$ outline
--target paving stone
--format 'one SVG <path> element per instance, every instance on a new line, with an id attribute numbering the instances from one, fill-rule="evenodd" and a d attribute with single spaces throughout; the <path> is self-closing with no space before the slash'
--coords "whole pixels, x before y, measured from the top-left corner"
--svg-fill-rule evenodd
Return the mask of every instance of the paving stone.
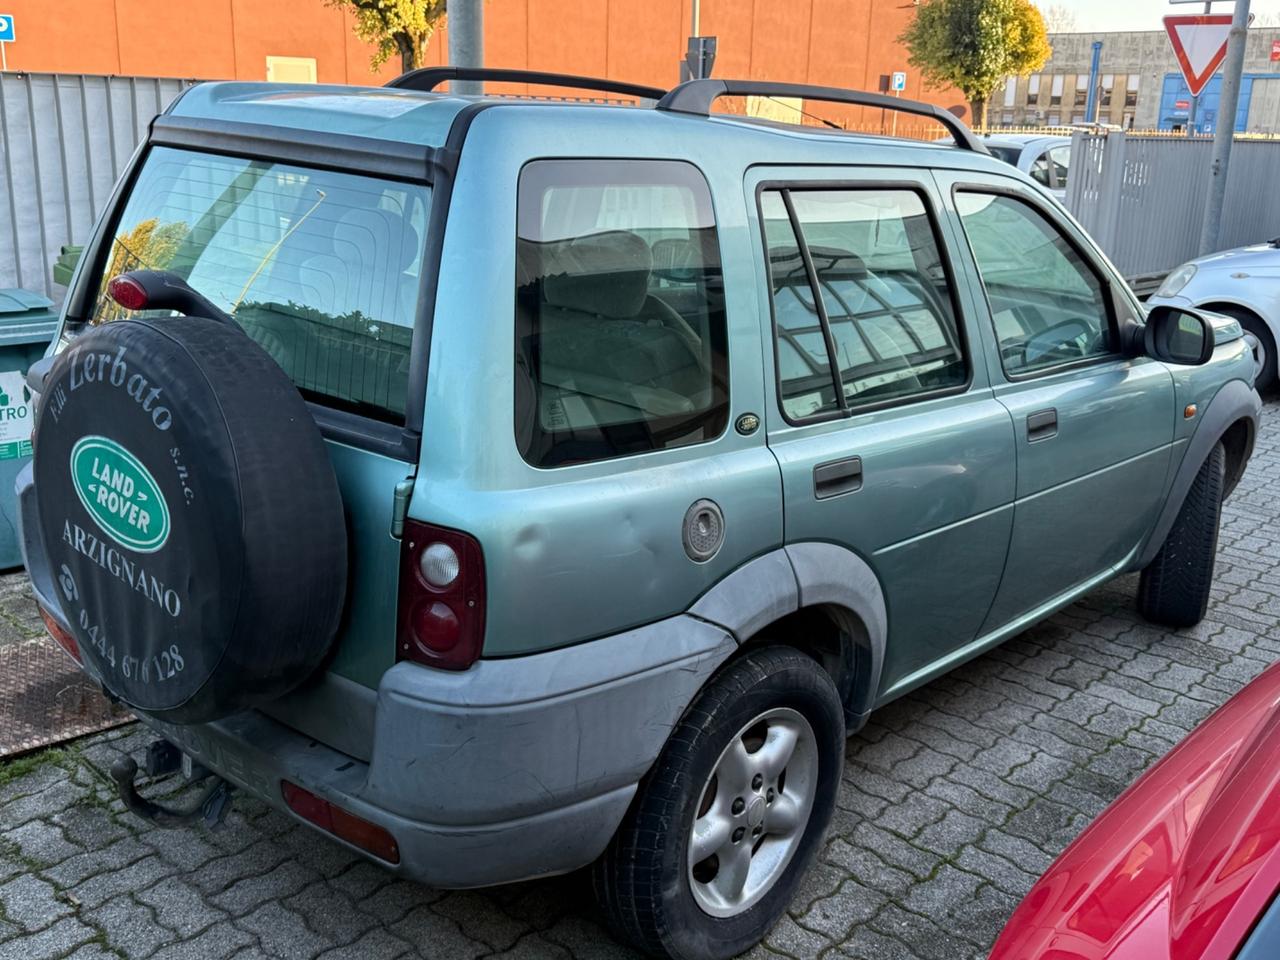
<path id="1" fill-rule="evenodd" d="M 510 918 L 494 908 L 492 902 L 479 894 L 467 892 L 456 892 L 441 899 L 432 907 L 437 913 L 454 921 L 466 936 L 484 943 L 496 952 L 511 949 L 521 937 L 531 932 L 531 928 Z"/>
<path id="2" fill-rule="evenodd" d="M 211 898 L 211 903 L 235 917 L 250 912 L 263 903 L 272 900 L 276 900 L 296 894 L 317 878 L 314 872 L 292 861 L 286 861 L 267 873 L 239 881 L 221 893 Z"/>
<path id="3" fill-rule="evenodd" d="M 774 927 L 765 940 L 766 946 L 796 960 L 815 960 L 832 946 L 833 940 L 827 936 L 801 926 L 789 916 L 784 916 L 778 924 Z"/>
<path id="4" fill-rule="evenodd" d="M 148 957 L 161 947 L 175 941 L 178 935 L 158 922 L 152 910 L 136 902 L 128 896 L 120 896 L 95 909 L 84 913 L 82 917 L 104 932 L 107 944 L 130 960 L 138 960 Z"/>
<path id="5" fill-rule="evenodd" d="M 257 943 L 253 935 L 228 922 L 221 922 L 207 929 L 193 938 L 181 941 L 162 948 L 153 955 L 151 960 L 223 960 L 247 946 Z"/>
<path id="6" fill-rule="evenodd" d="M 149 888 L 134 894 L 137 900 L 154 910 L 160 923 L 185 937 L 189 937 L 227 918 L 227 914 L 206 902 L 197 891 L 182 878 L 170 877 Z"/>
<path id="7" fill-rule="evenodd" d="M 835 892 L 812 903 L 808 910 L 796 918 L 798 923 L 808 930 L 816 932 L 831 940 L 844 938 L 854 926 L 868 921 L 888 902 L 884 894 L 867 888 L 852 880 L 848 880 Z"/>
<path id="8" fill-rule="evenodd" d="M 72 912 L 71 907 L 57 897 L 57 890 L 50 884 L 32 874 L 24 874 L 0 886 L 0 915 L 23 930 L 32 931 L 47 927 L 55 920 Z"/>
<path id="9" fill-rule="evenodd" d="M 237 921 L 237 926 L 255 935 L 261 945 L 269 954 L 282 960 L 310 960 L 333 946 L 326 939 L 308 928 L 302 917 L 272 901 Z"/>
<path id="10" fill-rule="evenodd" d="M 309 927 L 335 945 L 346 945 L 380 925 L 380 921 L 365 911 L 354 906 L 343 893 L 332 886 L 332 881 L 321 881 L 312 884 L 297 894 L 284 900 L 283 905 L 301 915 Z"/>
<path id="11" fill-rule="evenodd" d="M 908 909 L 927 917 L 945 917 L 958 905 L 970 899 L 984 882 L 981 877 L 960 870 L 948 863 L 943 865 L 934 876 L 913 887 L 901 904 Z"/>
<path id="12" fill-rule="evenodd" d="M 80 944 L 84 944 L 95 936 L 94 930 L 74 917 L 66 917 L 41 931 L 24 935 L 0 944 L 0 960 L 51 960 L 65 956 Z"/>
<path id="13" fill-rule="evenodd" d="M 913 841 L 916 845 L 945 857 L 953 857 L 967 844 L 974 842 L 991 826 L 989 822 L 956 810 L 952 809 L 939 821 L 926 827 Z"/>
<path id="14" fill-rule="evenodd" d="M 82 852 L 82 848 L 68 841 L 60 829 L 52 824 L 42 820 L 33 820 L 18 828 L 4 833 L 0 837 L 5 843 L 20 852 L 22 858 L 41 867 L 47 867 L 60 862 Z"/>
<path id="15" fill-rule="evenodd" d="M 456 958 L 475 958 L 491 952 L 491 948 L 481 941 L 466 936 L 456 922 L 438 913 L 431 906 L 415 909 L 403 920 L 388 927 L 391 933 L 442 960 L 452 960 Z"/>
<path id="16" fill-rule="evenodd" d="M 118 894 L 148 887 L 158 879 L 172 874 L 172 867 L 153 855 L 117 870 L 96 874 L 72 889 L 71 894 L 84 905 L 91 908 L 99 905 Z"/>
<path id="17" fill-rule="evenodd" d="M 869 849 L 852 845 L 840 838 L 830 843 L 825 854 L 825 861 L 838 867 L 866 888 L 896 898 L 904 894 L 915 881 L 911 874 L 888 864 Z"/>
<path id="18" fill-rule="evenodd" d="M 72 887 L 96 875 L 115 871 L 154 855 L 154 849 L 136 837 L 128 836 L 103 848 L 79 854 L 43 871 L 44 875 L 54 883 L 62 887 Z"/>

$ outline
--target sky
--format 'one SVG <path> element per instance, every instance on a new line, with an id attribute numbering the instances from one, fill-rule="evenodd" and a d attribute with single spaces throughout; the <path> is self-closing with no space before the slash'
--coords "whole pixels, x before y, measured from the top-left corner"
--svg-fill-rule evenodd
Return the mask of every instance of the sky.
<path id="1" fill-rule="evenodd" d="M 1089 31 L 1162 29 L 1162 18 L 1167 15 L 1203 13 L 1203 7 L 1198 3 L 1170 3 L 1165 0 L 1036 0 L 1038 6 L 1045 11 L 1055 8 L 1065 11 L 1076 20 L 1072 29 L 1076 31 Z M 1252 0 L 1250 11 L 1257 17 L 1271 24 L 1280 25 L 1280 0 Z M 1211 10 L 1216 14 L 1231 14 L 1235 5 L 1230 2 L 1215 2 Z"/>

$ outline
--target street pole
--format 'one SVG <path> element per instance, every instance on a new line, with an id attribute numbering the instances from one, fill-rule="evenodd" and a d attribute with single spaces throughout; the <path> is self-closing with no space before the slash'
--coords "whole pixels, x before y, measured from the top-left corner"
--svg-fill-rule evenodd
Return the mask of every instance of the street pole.
<path id="1" fill-rule="evenodd" d="M 460 67 L 483 67 L 483 25 L 482 0 L 452 0 L 448 6 L 447 20 L 449 64 Z M 467 95 L 483 93 L 483 83 L 479 81 L 451 81 L 450 92 Z"/>
<path id="2" fill-rule="evenodd" d="M 1192 95 L 1191 100 L 1186 131 L 1188 136 L 1194 136 L 1195 132 L 1199 100 L 1199 95 Z M 1212 0 L 1206 0 L 1203 11 L 1205 15 L 1210 15 L 1212 11 Z"/>
<path id="3" fill-rule="evenodd" d="M 1089 78 L 1089 85 L 1087 97 L 1085 119 L 1087 123 L 1094 123 L 1097 117 L 1099 73 L 1101 52 L 1103 47 L 1103 42 L 1099 40 L 1092 43 L 1092 57 Z"/>
<path id="4" fill-rule="evenodd" d="M 701 35 L 700 30 L 700 0 L 692 0 L 691 27 L 690 36 L 697 37 Z"/>
<path id="5" fill-rule="evenodd" d="M 1213 156 L 1205 205 L 1200 244 L 1200 254 L 1204 255 L 1218 250 L 1220 223 L 1235 132 L 1235 125 L 1248 29 L 1250 0 L 1237 0 L 1229 35 L 1218 113 L 1214 131 Z"/>

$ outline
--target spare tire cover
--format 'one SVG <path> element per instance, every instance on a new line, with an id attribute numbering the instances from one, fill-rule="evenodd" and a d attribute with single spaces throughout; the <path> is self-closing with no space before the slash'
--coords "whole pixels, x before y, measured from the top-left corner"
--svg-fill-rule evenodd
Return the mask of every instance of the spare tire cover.
<path id="1" fill-rule="evenodd" d="M 289 691 L 316 669 L 334 640 L 342 612 L 347 578 L 346 530 L 340 491 L 322 439 L 297 389 L 274 361 L 239 328 L 198 317 L 120 320 L 91 329 L 74 340 L 53 365 L 42 393 L 32 456 L 39 523 L 59 598 L 87 665 L 112 694 L 143 713 L 177 723 L 205 722 L 262 704 Z"/>

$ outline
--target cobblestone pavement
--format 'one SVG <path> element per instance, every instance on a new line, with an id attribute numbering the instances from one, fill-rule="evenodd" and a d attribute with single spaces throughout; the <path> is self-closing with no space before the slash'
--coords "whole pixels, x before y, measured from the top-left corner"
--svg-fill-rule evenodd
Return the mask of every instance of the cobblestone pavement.
<path id="1" fill-rule="evenodd" d="M 1194 629 L 1172 633 L 1142 623 L 1133 611 L 1134 577 L 1119 580 L 1025 634 L 881 712 L 848 744 L 846 772 L 828 845 L 786 917 L 752 957 L 951 960 L 982 957 L 1015 904 L 1050 861 L 1126 785 L 1280 653 L 1280 552 L 1275 495 L 1280 474 L 1280 404 L 1272 403 L 1251 469 L 1225 509 L 1214 601 L 1207 620 Z M 218 831 L 155 829 L 126 815 L 105 781 L 105 770 L 122 749 L 138 754 L 148 737 L 135 726 L 100 736 L 21 767 L 0 768 L 0 960 L 135 958 L 215 960 L 261 957 L 377 960 L 418 954 L 436 960 L 487 956 L 592 960 L 628 956 L 597 926 L 581 876 L 534 882 L 485 892 L 443 893 L 398 880 L 257 803 L 239 800 L 227 824 Z M 30 601 L 0 586 L 0 617 L 31 623 Z"/>

